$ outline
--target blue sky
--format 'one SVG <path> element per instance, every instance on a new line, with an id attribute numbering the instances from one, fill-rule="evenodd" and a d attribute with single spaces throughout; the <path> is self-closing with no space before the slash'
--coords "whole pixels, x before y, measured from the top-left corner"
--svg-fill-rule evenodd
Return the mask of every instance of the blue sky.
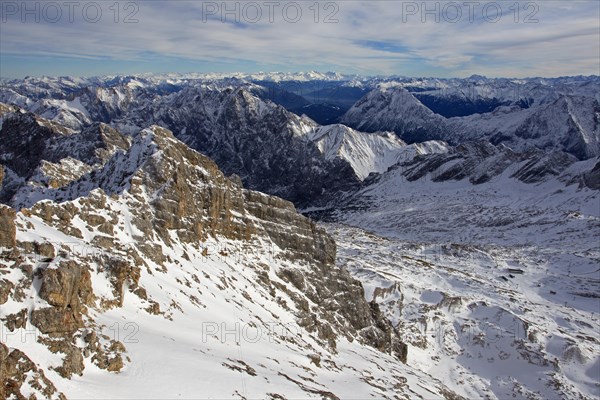
<path id="1" fill-rule="evenodd" d="M 16 1 L 0 0 L 0 76 L 4 78 L 21 78 L 28 75 L 75 75 L 82 76 L 162 72 L 183 72 L 334 71 L 367 75 L 392 74 L 411 76 L 467 76 L 475 73 L 490 76 L 522 77 L 600 74 L 600 1 L 481 1 L 477 3 L 461 1 L 307 1 L 115 1 Z"/>

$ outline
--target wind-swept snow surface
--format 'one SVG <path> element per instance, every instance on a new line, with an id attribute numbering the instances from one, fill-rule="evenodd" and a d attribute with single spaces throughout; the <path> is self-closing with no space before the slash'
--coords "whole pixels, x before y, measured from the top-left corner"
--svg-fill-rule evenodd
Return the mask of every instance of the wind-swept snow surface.
<path id="1" fill-rule="evenodd" d="M 407 166 L 394 169 L 363 189 L 333 215 L 342 224 L 327 225 L 338 244 L 338 264 L 346 268 L 365 285 L 365 299 L 379 302 L 382 310 L 393 322 L 409 346 L 408 363 L 438 377 L 457 393 L 469 398 L 597 398 L 600 394 L 600 193 L 577 183 L 565 185 L 574 175 L 593 168 L 596 160 L 574 163 L 558 177 L 547 177 L 536 183 L 525 183 L 511 176 L 516 168 L 504 172 L 481 184 L 474 184 L 467 180 L 440 180 L 441 172 L 436 170 L 413 181 L 406 180 Z M 451 169 L 443 163 L 440 169 Z"/>

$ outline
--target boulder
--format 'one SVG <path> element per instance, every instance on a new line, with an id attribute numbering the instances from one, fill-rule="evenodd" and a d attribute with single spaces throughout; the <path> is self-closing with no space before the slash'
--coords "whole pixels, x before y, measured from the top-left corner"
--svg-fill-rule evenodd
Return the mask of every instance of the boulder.
<path id="1" fill-rule="evenodd" d="M 40 271 L 42 275 L 39 296 L 53 306 L 31 311 L 31 322 L 43 333 L 64 335 L 72 333 L 83 326 L 82 314 L 86 313 L 85 305 L 91 305 L 93 301 L 93 294 L 89 270 L 73 261 L 62 261 L 55 267 L 50 267 Z"/>
<path id="2" fill-rule="evenodd" d="M 7 302 L 10 295 L 14 287 L 13 283 L 6 279 L 0 279 L 0 305 L 4 304 Z"/>

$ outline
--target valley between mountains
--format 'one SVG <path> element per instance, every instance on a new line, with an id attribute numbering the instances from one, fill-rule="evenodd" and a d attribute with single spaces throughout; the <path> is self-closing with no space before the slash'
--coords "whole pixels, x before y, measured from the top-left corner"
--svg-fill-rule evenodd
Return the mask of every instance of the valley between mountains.
<path id="1" fill-rule="evenodd" d="M 364 77 L 335 74 L 156 74 L 94 78 L 56 77 L 3 81 L 0 90 L 0 393 L 2 398 L 65 398 L 416 399 L 597 399 L 600 393 L 600 80 L 596 76 L 528 79 Z"/>

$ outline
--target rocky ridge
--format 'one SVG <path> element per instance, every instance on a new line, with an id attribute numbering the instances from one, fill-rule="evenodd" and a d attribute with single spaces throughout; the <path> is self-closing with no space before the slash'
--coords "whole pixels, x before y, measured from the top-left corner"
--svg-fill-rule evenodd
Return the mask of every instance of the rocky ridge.
<path id="1" fill-rule="evenodd" d="M 59 123 L 66 124 L 71 130 L 79 132 L 99 123 L 106 123 L 128 134 L 135 132 L 155 124 L 167 128 L 190 147 L 214 159 L 225 173 L 238 175 L 246 187 L 280 196 L 299 204 L 305 204 L 327 192 L 340 191 L 359 180 L 350 165 L 342 159 L 326 160 L 312 142 L 306 140 L 304 133 L 316 128 L 318 124 L 306 117 L 300 117 L 269 101 L 263 101 L 250 92 L 251 87 L 239 82 L 232 86 L 224 82 L 209 84 L 198 83 L 177 88 L 171 93 L 166 93 L 159 87 L 138 87 L 127 82 L 113 87 L 91 87 L 56 98 L 30 99 L 21 95 L 17 96 L 13 89 L 5 89 L 1 98 Z M 308 175 L 316 179 L 306 179 Z"/>
<path id="2" fill-rule="evenodd" d="M 528 151 L 534 149 L 546 151 L 563 151 L 573 155 L 582 161 L 600 155 L 600 112 L 599 99 L 585 89 L 581 89 L 581 94 L 563 93 L 547 89 L 544 96 L 532 104 L 524 105 L 520 102 L 499 103 L 494 109 L 484 113 L 475 113 L 467 116 L 447 118 L 435 113 L 417 99 L 418 92 L 412 93 L 402 85 L 394 84 L 380 87 L 371 91 L 346 112 L 341 121 L 350 127 L 369 132 L 384 130 L 394 131 L 398 136 L 409 143 L 435 139 L 445 141 L 453 145 L 459 145 L 469 141 L 486 140 L 493 144 L 503 144 L 518 152 Z M 589 86 L 598 86 L 596 82 L 590 82 Z"/>
<path id="3" fill-rule="evenodd" d="M 1 263 L 2 322 L 8 347 L 2 347 L 3 394 L 60 398 L 78 391 L 65 382 L 90 370 L 126 373 L 137 361 L 131 346 L 107 334 L 106 315 L 135 312 L 147 315 L 139 318 L 142 329 L 147 318 L 175 324 L 193 317 L 215 321 L 211 310 L 233 302 L 241 319 L 260 325 L 271 319 L 293 321 L 301 336 L 277 335 L 276 342 L 295 353 L 308 351 L 317 367 L 345 376 L 352 375 L 350 368 L 331 368 L 339 352 L 358 352 L 378 364 L 367 348 L 406 362 L 407 348 L 374 303 L 366 302 L 361 284 L 335 265 L 335 243 L 321 228 L 297 213 L 291 202 L 242 188 L 238 177 L 226 177 L 211 160 L 187 147 L 164 128 L 154 126 L 129 137 L 103 125 L 97 125 L 74 141 L 84 147 L 72 148 L 57 145 L 84 133 L 72 133 L 23 113 L 21 126 L 12 122 L 1 127 L 5 169 L 22 179 L 9 203 L 17 209 L 1 206 L 3 255 Z M 47 180 L 42 166 L 76 159 L 81 154 L 94 154 L 84 168 L 81 174 L 61 175 L 62 179 Z M 305 366 L 279 376 L 281 390 L 315 395 L 314 383 L 295 376 Z M 34 137 L 40 159 L 26 164 L 10 164 L 21 144 L 18 137 Z M 403 369 L 395 365 L 393 374 L 384 375 L 379 385 L 371 378 L 362 381 L 363 392 L 383 393 L 380 385 L 398 385 L 397 374 Z M 245 362 L 223 360 L 225 376 Z M 267 367 L 258 368 L 256 360 L 247 359 L 255 374 L 272 374 Z M 407 375 L 431 379 L 406 367 Z M 20 342 L 17 337 L 29 333 L 33 339 Z M 447 390 L 433 379 L 433 388 Z"/>

